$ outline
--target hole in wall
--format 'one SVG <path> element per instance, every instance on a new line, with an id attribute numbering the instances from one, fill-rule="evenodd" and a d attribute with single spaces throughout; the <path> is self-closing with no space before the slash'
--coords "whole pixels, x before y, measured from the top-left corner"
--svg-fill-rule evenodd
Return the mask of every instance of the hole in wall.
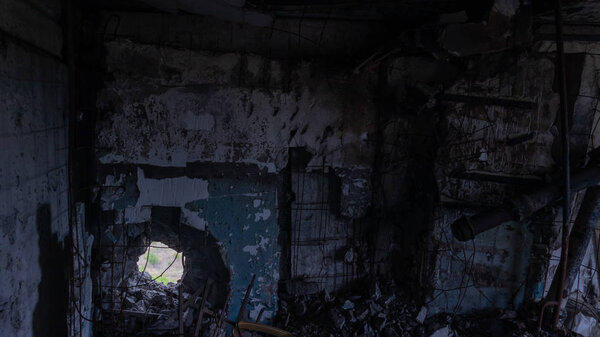
<path id="1" fill-rule="evenodd" d="M 137 263 L 138 269 L 141 272 L 147 272 L 155 282 L 158 282 L 166 285 L 170 283 L 176 283 L 182 278 L 184 270 L 182 258 L 182 253 L 178 252 L 159 241 L 152 241 L 145 252 L 139 256 Z"/>
<path id="2" fill-rule="evenodd" d="M 129 223 L 121 226 L 113 225 L 110 229 L 117 240 L 104 246 L 105 267 L 102 271 L 103 299 L 103 308 L 106 319 L 104 327 L 107 336 L 122 336 L 124 331 L 126 336 L 175 336 L 179 329 L 179 320 L 178 307 L 180 300 L 187 305 L 183 312 L 184 336 L 194 336 L 200 306 L 205 285 L 211 280 L 210 290 L 207 294 L 205 306 L 216 313 L 224 307 L 227 295 L 230 291 L 230 275 L 218 241 L 208 232 L 199 230 L 187 225 L 181 221 L 181 210 L 176 207 L 151 206 L 151 221 L 142 223 Z M 207 329 L 208 319 L 203 321 L 204 325 L 203 329 Z M 117 320 L 112 320 L 117 315 L 123 315 Z"/>

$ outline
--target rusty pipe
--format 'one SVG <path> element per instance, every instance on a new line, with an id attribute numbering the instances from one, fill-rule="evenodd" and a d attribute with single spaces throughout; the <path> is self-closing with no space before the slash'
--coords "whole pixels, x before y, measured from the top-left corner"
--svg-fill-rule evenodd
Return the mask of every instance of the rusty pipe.
<path id="1" fill-rule="evenodd" d="M 566 286 L 572 287 L 579 272 L 579 268 L 583 261 L 589 243 L 594 233 L 597 224 L 600 220 L 600 186 L 589 187 L 585 194 L 570 235 L 570 246 L 574 249 L 569 251 L 568 268 Z"/>
<path id="2" fill-rule="evenodd" d="M 552 301 L 546 301 L 542 306 L 538 320 L 538 329 L 539 331 L 542 327 L 544 315 L 545 310 L 550 307 L 558 305 L 558 302 Z"/>
<path id="3" fill-rule="evenodd" d="M 511 221 L 523 221 L 542 208 L 560 200 L 563 192 L 560 183 L 556 182 L 542 187 L 532 192 L 520 195 L 514 198 L 508 198 L 502 207 L 484 211 L 471 216 L 464 216 L 454 222 L 451 226 L 452 232 L 455 238 L 460 241 L 465 241 L 473 239 L 478 234 L 502 224 Z M 570 188 L 571 193 L 596 185 L 600 182 L 600 168 L 594 160 L 594 164 L 573 173 L 570 178 L 571 181 Z M 594 152 L 598 152 L 597 148 Z"/>

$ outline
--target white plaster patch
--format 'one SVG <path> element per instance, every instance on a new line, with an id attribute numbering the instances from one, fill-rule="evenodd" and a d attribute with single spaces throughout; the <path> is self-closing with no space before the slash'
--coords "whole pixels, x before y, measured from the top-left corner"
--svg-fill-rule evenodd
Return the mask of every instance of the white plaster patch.
<path id="1" fill-rule="evenodd" d="M 259 245 L 248 245 L 244 247 L 243 247 L 242 251 L 246 252 L 253 256 L 256 256 L 258 252 L 258 249 Z"/>
<path id="2" fill-rule="evenodd" d="M 138 167 L 138 180 L 137 184 L 140 194 L 137 203 L 138 206 L 156 205 L 165 206 L 182 206 L 191 201 L 209 198 L 208 187 L 208 181 L 201 179 L 192 179 L 187 177 L 183 177 L 159 179 L 149 179 L 145 178 L 143 170 Z"/>
<path id="3" fill-rule="evenodd" d="M 266 250 L 266 245 L 269 244 L 270 240 L 269 238 L 266 238 L 262 236 L 259 237 L 261 237 L 261 241 L 259 242 L 259 246 L 264 250 Z"/>
<path id="4" fill-rule="evenodd" d="M 260 206 L 261 202 L 261 200 L 260 199 L 256 199 L 254 200 L 253 201 L 253 206 L 254 208 L 258 208 Z"/>
<path id="5" fill-rule="evenodd" d="M 198 213 L 194 211 L 190 211 L 190 210 L 183 207 L 182 210 L 183 217 L 184 219 L 184 223 L 192 227 L 202 231 L 206 230 L 206 228 L 208 224 L 205 219 L 201 218 L 198 214 Z"/>
<path id="6" fill-rule="evenodd" d="M 124 212 L 124 217 L 125 223 L 138 223 L 150 221 L 151 217 L 151 207 L 127 207 Z"/>
<path id="7" fill-rule="evenodd" d="M 269 244 L 270 240 L 271 239 L 267 238 L 260 236 L 261 239 L 259 243 L 255 245 L 248 245 L 242 248 L 242 251 L 246 252 L 255 257 L 258 253 L 258 248 L 261 248 L 262 250 L 266 250 L 266 246 Z"/>
<path id="8" fill-rule="evenodd" d="M 256 213 L 255 214 L 255 219 L 254 221 L 256 222 L 260 220 L 266 220 L 270 217 L 271 213 L 272 212 L 268 209 L 266 208 L 261 211 L 262 212 Z"/>

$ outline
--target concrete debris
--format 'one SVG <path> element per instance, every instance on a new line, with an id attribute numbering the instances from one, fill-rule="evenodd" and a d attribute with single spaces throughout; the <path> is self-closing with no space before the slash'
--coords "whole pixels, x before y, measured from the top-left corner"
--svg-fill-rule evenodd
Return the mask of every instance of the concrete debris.
<path id="1" fill-rule="evenodd" d="M 600 337 L 600 328 L 596 319 L 592 317 L 587 316 L 580 312 L 574 318 L 572 326 L 571 331 L 581 336 Z"/>
<path id="2" fill-rule="evenodd" d="M 354 309 L 354 303 L 348 300 L 346 300 L 343 305 L 343 309 L 346 310 Z"/>
<path id="3" fill-rule="evenodd" d="M 329 310 L 329 316 L 331 320 L 334 325 L 338 330 L 342 330 L 346 322 L 345 318 L 341 313 L 340 311 L 334 308 L 333 308 Z"/>
<path id="4" fill-rule="evenodd" d="M 445 313 L 431 314 L 432 308 L 412 301 L 409 293 L 390 282 L 378 284 L 379 296 L 357 297 L 357 289 L 337 293 L 335 297 L 331 294 L 324 292 L 317 294 L 286 298 L 282 295 L 280 309 L 275 324 L 281 328 L 291 332 L 295 336 L 311 337 L 330 336 L 376 336 L 387 337 L 406 336 L 429 337 L 483 336 L 502 337 L 506 336 L 517 337 L 532 337 L 536 335 L 542 336 L 536 330 L 537 311 L 523 313 L 510 310 L 477 312 L 467 315 L 456 315 Z M 299 316 L 289 308 L 302 307 L 306 309 L 303 315 Z M 357 288 L 362 289 L 368 288 L 363 285 Z"/>
<path id="5" fill-rule="evenodd" d="M 372 296 L 375 301 L 381 297 L 381 291 L 379 287 L 379 285 L 376 281 L 375 286 L 375 290 Z"/>
<path id="6" fill-rule="evenodd" d="M 178 284 L 172 283 L 164 284 L 154 281 L 148 272 L 134 272 L 126 281 L 124 286 L 128 287 L 128 291 L 123 293 L 123 297 L 111 305 L 105 305 L 105 310 L 110 310 L 116 315 L 122 315 L 126 324 L 122 326 L 126 328 L 127 335 L 136 336 L 155 336 L 170 335 L 179 328 L 178 305 Z M 195 320 L 199 313 L 199 305 L 202 300 L 201 296 L 197 296 L 183 312 L 184 329 L 189 330 L 195 327 Z M 183 300 L 189 300 L 193 295 L 188 292 L 182 292 Z M 207 301 L 204 308 L 212 308 L 212 304 Z M 106 325 L 109 330 L 111 325 Z"/>
<path id="7" fill-rule="evenodd" d="M 417 315 L 416 319 L 419 323 L 423 323 L 427 315 L 428 311 L 427 307 L 423 306 L 422 306 L 420 310 L 418 315 Z"/>
<path id="8" fill-rule="evenodd" d="M 452 330 L 449 326 L 446 326 L 442 328 L 437 330 L 432 334 L 431 333 L 430 337 L 450 337 L 454 336 L 454 332 Z"/>

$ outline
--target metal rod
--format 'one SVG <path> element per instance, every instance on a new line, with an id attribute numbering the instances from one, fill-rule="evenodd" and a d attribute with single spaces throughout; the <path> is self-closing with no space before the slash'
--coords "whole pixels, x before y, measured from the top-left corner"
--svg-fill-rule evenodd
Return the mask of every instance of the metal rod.
<path id="1" fill-rule="evenodd" d="M 212 279 L 208 278 L 205 283 L 204 290 L 202 297 L 202 300 L 200 308 L 194 335 L 196 337 L 198 337 L 201 328 L 203 316 L 205 312 L 205 308 L 209 292 L 210 292 L 213 281 Z"/>
<path id="2" fill-rule="evenodd" d="M 178 290 L 178 330 L 179 336 L 183 336 L 184 331 L 183 322 L 183 300 L 182 292 L 183 280 L 179 283 Z"/>
<path id="3" fill-rule="evenodd" d="M 242 319 L 245 314 L 246 310 L 246 306 L 255 280 L 256 275 L 253 275 L 250 283 L 246 291 L 245 295 L 241 304 L 241 306 L 236 319 L 236 325 L 232 331 L 232 335 L 236 333 L 236 331 L 238 336 L 241 336 L 241 333 L 238 328 L 237 325 Z"/>
<path id="4" fill-rule="evenodd" d="M 224 306 L 220 313 L 219 318 L 214 331 L 212 337 L 217 337 L 221 329 L 222 324 L 225 319 L 226 321 L 226 317 L 229 305 L 232 296 L 232 292 L 231 289 L 228 293 L 228 295 Z"/>
<path id="5" fill-rule="evenodd" d="M 544 303 L 541 309 L 538 321 L 538 329 L 541 329 L 543 323 L 544 313 L 546 309 L 547 308 L 551 306 L 556 306 L 558 303 L 554 301 L 548 301 Z"/>
<path id="6" fill-rule="evenodd" d="M 600 219 L 600 186 L 594 186 L 587 189 L 580 206 L 574 223 L 570 233 L 569 243 L 570 247 L 568 254 L 568 258 L 565 289 L 569 290 L 573 285 L 578 274 L 580 267 L 590 243 L 597 223 Z M 559 279 L 554 277 L 549 294 L 555 294 L 559 286 Z"/>
<path id="7" fill-rule="evenodd" d="M 562 143 L 563 178 L 564 182 L 563 188 L 562 237 L 561 262 L 562 266 L 560 283 L 556 299 L 557 305 L 555 309 L 554 316 L 553 328 L 556 328 L 559 318 L 563 298 L 566 279 L 568 259 L 569 241 L 569 232 L 570 228 L 569 224 L 571 204 L 570 158 L 569 137 L 569 118 L 567 96 L 566 69 L 564 50 L 562 13 L 562 0 L 555 0 L 555 22 L 556 34 L 557 56 L 557 66 L 559 78 L 560 92 L 561 135 Z"/>

